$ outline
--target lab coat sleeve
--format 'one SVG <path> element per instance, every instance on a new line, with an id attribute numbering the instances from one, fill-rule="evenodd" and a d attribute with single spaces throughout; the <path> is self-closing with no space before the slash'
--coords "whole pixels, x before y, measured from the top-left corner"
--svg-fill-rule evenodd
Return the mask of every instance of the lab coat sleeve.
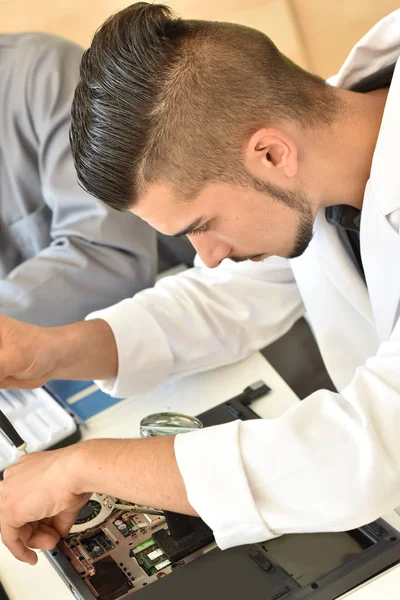
<path id="1" fill-rule="evenodd" d="M 45 202 L 42 208 L 26 217 L 26 243 L 30 237 L 40 246 L 41 239 L 46 238 L 46 247 L 11 271 L 6 278 L 0 281 L 0 312 L 21 320 L 43 325 L 56 325 L 83 319 L 89 311 L 104 308 L 154 283 L 156 264 L 156 233 L 145 223 L 131 214 L 123 214 L 111 209 L 88 194 L 79 186 L 69 145 L 70 110 L 75 87 L 77 83 L 82 49 L 73 43 L 51 36 L 37 34 L 16 61 L 15 69 L 26 70 L 26 78 L 22 84 L 21 97 L 15 100 L 22 104 L 16 127 L 32 127 L 31 133 L 36 142 L 34 152 L 40 179 L 41 193 Z M 47 215 L 51 211 L 51 230 L 48 232 Z"/>
<path id="2" fill-rule="evenodd" d="M 287 533 L 295 533 L 349 530 L 373 521 L 400 504 L 400 321 L 389 340 L 382 344 L 377 354 L 357 370 L 353 379 L 340 395 L 324 390 L 317 391 L 277 419 L 236 422 L 176 437 L 175 448 L 177 461 L 186 486 L 189 502 L 213 530 L 218 544 L 223 549 L 237 545 L 265 540 Z"/>
<path id="3" fill-rule="evenodd" d="M 272 257 L 261 263 L 248 262 L 237 264 L 227 259 L 216 269 L 207 269 L 198 258 L 195 267 L 177 275 L 163 278 L 151 289 L 142 291 L 133 298 L 127 299 L 104 311 L 93 313 L 87 318 L 101 318 L 107 321 L 112 329 L 117 343 L 119 366 L 117 380 L 96 382 L 106 391 L 116 396 L 133 396 L 142 394 L 160 384 L 165 378 L 191 374 L 240 360 L 282 336 L 304 312 L 303 304 L 288 261 L 282 258 Z"/>

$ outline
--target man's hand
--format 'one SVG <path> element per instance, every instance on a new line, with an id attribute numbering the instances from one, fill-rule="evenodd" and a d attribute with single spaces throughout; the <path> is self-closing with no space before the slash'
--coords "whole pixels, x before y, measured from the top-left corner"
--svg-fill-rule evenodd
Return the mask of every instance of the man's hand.
<path id="1" fill-rule="evenodd" d="M 68 534 L 80 509 L 87 501 L 91 494 L 87 493 L 78 494 L 74 492 L 74 484 L 78 467 L 75 460 L 75 446 L 57 451 L 34 453 L 22 457 L 17 464 L 7 469 L 4 474 L 4 480 L 0 485 L 0 524 L 2 541 L 17 559 L 32 565 L 37 563 L 37 555 L 30 548 L 50 550 L 55 547 L 61 537 Z"/>
<path id="2" fill-rule="evenodd" d="M 188 502 L 184 483 L 176 462 L 174 450 L 174 437 L 123 440 L 117 439 L 101 439 L 84 442 L 60 450 L 30 454 L 21 458 L 16 465 L 5 470 L 4 480 L 0 485 L 0 520 L 1 536 L 4 543 L 19 560 L 33 564 L 37 563 L 37 556 L 30 548 L 52 549 L 62 536 L 67 535 L 80 509 L 95 491 L 147 506 L 193 515 L 197 514 Z"/>
<path id="3" fill-rule="evenodd" d="M 118 365 L 116 343 L 111 329 L 107 323 L 101 319 L 58 327 L 40 327 L 20 322 L 8 317 L 0 316 L 0 388 L 38 388 L 50 379 L 104 379 L 116 377 Z"/>

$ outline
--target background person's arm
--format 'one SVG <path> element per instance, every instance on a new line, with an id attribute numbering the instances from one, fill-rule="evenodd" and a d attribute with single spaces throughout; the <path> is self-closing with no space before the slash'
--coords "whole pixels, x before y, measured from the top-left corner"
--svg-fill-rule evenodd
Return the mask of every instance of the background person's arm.
<path id="1" fill-rule="evenodd" d="M 70 42 L 42 34 L 18 36 L 19 41 L 2 50 L 3 67 L 13 71 L 9 81 L 7 110 L 11 111 L 8 127 L 13 128 L 9 135 L 14 144 L 7 156 L 7 168 L 12 170 L 10 177 L 14 188 L 9 196 L 2 198 L 2 203 L 15 203 L 10 209 L 25 215 L 3 232 L 4 244 L 7 235 L 14 238 L 29 258 L 11 271 L 0 283 L 0 312 L 18 319 L 41 325 L 57 325 L 83 319 L 88 312 L 110 305 L 152 284 L 154 280 L 156 264 L 156 234 L 147 224 L 130 214 L 118 213 L 89 195 L 79 186 L 69 146 L 70 111 L 74 90 L 77 82 L 82 49 Z M 36 207 L 33 212 L 29 203 Z"/>

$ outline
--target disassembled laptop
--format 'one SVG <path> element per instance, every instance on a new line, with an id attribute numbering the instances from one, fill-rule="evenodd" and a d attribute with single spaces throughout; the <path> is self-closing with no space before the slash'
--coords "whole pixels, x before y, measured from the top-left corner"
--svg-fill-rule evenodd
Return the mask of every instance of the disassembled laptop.
<path id="1" fill-rule="evenodd" d="M 94 595 L 101 598 L 107 595 L 107 589 L 112 581 L 113 591 L 121 599 L 129 592 L 140 589 L 166 576 L 179 566 L 183 566 L 216 547 L 214 541 L 174 561 L 177 557 L 162 543 L 170 533 L 166 518 L 162 512 L 132 504 L 125 503 L 104 494 L 94 494 L 80 512 L 69 537 L 59 542 L 59 547 Z"/>

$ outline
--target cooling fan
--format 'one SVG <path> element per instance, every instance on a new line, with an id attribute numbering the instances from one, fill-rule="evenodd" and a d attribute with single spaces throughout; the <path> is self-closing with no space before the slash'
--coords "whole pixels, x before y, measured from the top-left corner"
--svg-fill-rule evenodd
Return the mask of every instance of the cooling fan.
<path id="1" fill-rule="evenodd" d="M 70 534 L 82 533 L 87 530 L 100 525 L 104 521 L 107 519 L 115 508 L 115 498 L 102 494 L 94 493 L 86 504 L 82 507 L 70 532 Z"/>
<path id="2" fill-rule="evenodd" d="M 108 495 L 98 493 L 94 493 L 86 504 L 82 507 L 70 532 L 70 535 L 81 533 L 98 526 L 109 517 L 114 510 L 122 510 L 153 515 L 163 516 L 163 512 L 160 510 L 134 504 L 113 497 Z"/>

